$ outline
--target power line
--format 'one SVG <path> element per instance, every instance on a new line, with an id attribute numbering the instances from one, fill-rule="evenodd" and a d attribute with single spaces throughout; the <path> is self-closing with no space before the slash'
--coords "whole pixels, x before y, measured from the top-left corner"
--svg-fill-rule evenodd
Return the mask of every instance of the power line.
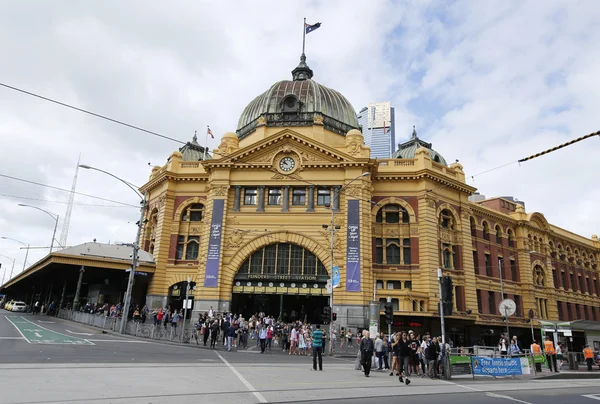
<path id="1" fill-rule="evenodd" d="M 96 113 L 65 103 L 46 97 L 15 87 L 8 85 L 9 84 L 0 83 L 0 86 L 25 94 L 47 101 L 84 113 L 103 119 L 137 130 L 168 140 L 182 144 L 186 144 L 186 142 L 181 141 L 158 133 L 133 125 Z"/>
<path id="2" fill-rule="evenodd" d="M 57 187 L 45 184 L 16 177 L 0 173 L 0 177 L 2 177 L 31 184 L 49 188 L 65 192 L 71 193 L 72 191 L 67 189 Z M 100 197 L 92 195 L 79 192 L 73 192 L 75 194 L 91 198 L 105 201 L 115 203 L 126 206 L 135 207 L 139 207 L 134 205 L 122 202 Z"/>
<path id="3" fill-rule="evenodd" d="M 68 204 L 68 201 L 63 201 L 49 200 L 40 198 L 36 198 L 14 195 L 4 194 L 0 193 L 0 196 L 8 197 L 10 198 L 30 200 L 41 201 L 51 203 L 55 203 Z M 94 204 L 90 204 L 73 202 L 73 205 L 85 206 L 96 207 L 108 207 L 129 208 L 134 206 L 120 205 L 112 205 Z"/>

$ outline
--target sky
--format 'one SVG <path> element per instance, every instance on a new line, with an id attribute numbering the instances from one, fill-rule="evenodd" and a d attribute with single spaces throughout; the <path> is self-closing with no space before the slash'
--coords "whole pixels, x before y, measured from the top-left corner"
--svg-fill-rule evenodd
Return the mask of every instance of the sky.
<path id="1" fill-rule="evenodd" d="M 414 124 L 421 139 L 428 141 L 450 162 L 459 160 L 469 178 L 467 182 L 486 196 L 513 196 L 525 202 L 528 212 L 541 211 L 551 223 L 587 237 L 600 233 L 598 166 L 600 138 L 592 138 L 529 162 L 517 164 L 517 160 L 600 129 L 599 30 L 593 29 L 600 19 L 600 3 L 594 0 L 480 1 L 387 0 L 274 1 L 180 1 L 167 3 L 155 1 L 5 1 L 0 1 L 0 82 L 102 114 L 186 142 L 198 131 L 201 144 L 208 124 L 215 136 L 208 147 L 217 147 L 221 134 L 235 130 L 243 107 L 278 80 L 289 79 L 301 53 L 303 20 L 323 25 L 306 37 L 307 62 L 315 73 L 314 80 L 344 94 L 357 111 L 372 101 L 390 100 L 396 111 L 396 136 L 398 144 L 409 138 Z M 86 115 L 0 86 L 0 173 L 70 190 L 79 154 L 81 163 L 103 169 L 139 186 L 146 182 L 153 165 L 161 165 L 180 144 Z M 98 172 L 79 170 L 77 192 L 104 197 L 115 202 L 75 195 L 67 243 L 72 246 L 95 239 L 101 242 L 131 242 L 135 237 L 139 198 L 123 184 Z M 56 221 L 44 212 L 17 205 L 30 204 L 59 216 L 56 239 L 60 239 L 69 193 L 0 177 L 0 235 L 37 247 L 48 247 Z M 17 242 L 0 238 L 0 254 L 15 258 L 15 274 L 23 267 L 25 252 Z M 30 249 L 28 265 L 47 255 L 48 249 Z M 0 255 L 3 270 L 12 266 L 12 261 Z"/>

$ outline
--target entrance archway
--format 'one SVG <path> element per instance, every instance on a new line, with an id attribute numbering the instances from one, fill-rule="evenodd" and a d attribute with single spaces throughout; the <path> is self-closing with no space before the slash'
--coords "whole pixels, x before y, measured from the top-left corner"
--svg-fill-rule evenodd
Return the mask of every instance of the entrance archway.
<path id="1" fill-rule="evenodd" d="M 306 320 L 312 323 L 323 323 L 323 310 L 328 304 L 329 295 L 326 290 L 326 284 L 329 279 L 328 271 L 322 262 L 315 254 L 304 247 L 293 243 L 283 242 L 266 245 L 255 251 L 242 262 L 234 278 L 234 282 L 232 298 L 232 312 L 243 314 L 247 319 L 250 315 L 260 312 L 288 321 L 301 320 Z"/>

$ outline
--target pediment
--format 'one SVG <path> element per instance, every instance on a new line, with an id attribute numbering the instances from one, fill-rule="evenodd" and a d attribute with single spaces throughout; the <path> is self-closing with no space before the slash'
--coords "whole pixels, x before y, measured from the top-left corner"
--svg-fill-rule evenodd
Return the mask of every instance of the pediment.
<path id="1" fill-rule="evenodd" d="M 349 155 L 331 147 L 315 141 L 312 139 L 296 133 L 292 131 L 284 131 L 278 134 L 254 143 L 227 156 L 213 162 L 221 164 L 247 164 L 270 165 L 278 155 L 294 153 L 298 156 L 302 165 L 314 165 L 338 163 L 349 161 L 355 161 L 356 159 Z"/>

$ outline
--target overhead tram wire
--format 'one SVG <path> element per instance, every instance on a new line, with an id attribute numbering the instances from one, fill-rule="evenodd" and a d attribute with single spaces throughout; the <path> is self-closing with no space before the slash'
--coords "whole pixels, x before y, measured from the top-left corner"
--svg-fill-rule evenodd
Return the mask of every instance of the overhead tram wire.
<path id="1" fill-rule="evenodd" d="M 68 204 L 68 201 L 63 201 L 51 200 L 39 198 L 35 198 L 23 196 L 6 194 L 0 193 L 0 196 L 11 198 L 28 200 L 32 200 L 45 202 L 50 203 L 55 203 Z M 131 208 L 134 206 L 122 205 L 114 205 L 92 204 L 74 202 L 73 205 L 80 206 L 100 207 L 115 208 Z"/>
<path id="2" fill-rule="evenodd" d="M 0 173 L 0 177 L 2 177 L 17 181 L 19 181 L 48 188 L 70 193 L 73 192 L 74 194 L 83 196 L 104 201 L 109 202 L 115 203 L 126 206 L 132 207 L 139 208 L 139 206 L 134 205 L 97 196 L 83 193 L 70 190 L 41 183 L 12 176 Z"/>
<path id="3" fill-rule="evenodd" d="M 100 118 L 121 125 L 158 137 L 175 142 L 181 144 L 186 144 L 186 142 L 164 135 L 130 124 L 87 110 L 78 107 L 53 99 L 37 94 L 0 82 L 0 86 L 34 97 L 68 108 Z"/>

